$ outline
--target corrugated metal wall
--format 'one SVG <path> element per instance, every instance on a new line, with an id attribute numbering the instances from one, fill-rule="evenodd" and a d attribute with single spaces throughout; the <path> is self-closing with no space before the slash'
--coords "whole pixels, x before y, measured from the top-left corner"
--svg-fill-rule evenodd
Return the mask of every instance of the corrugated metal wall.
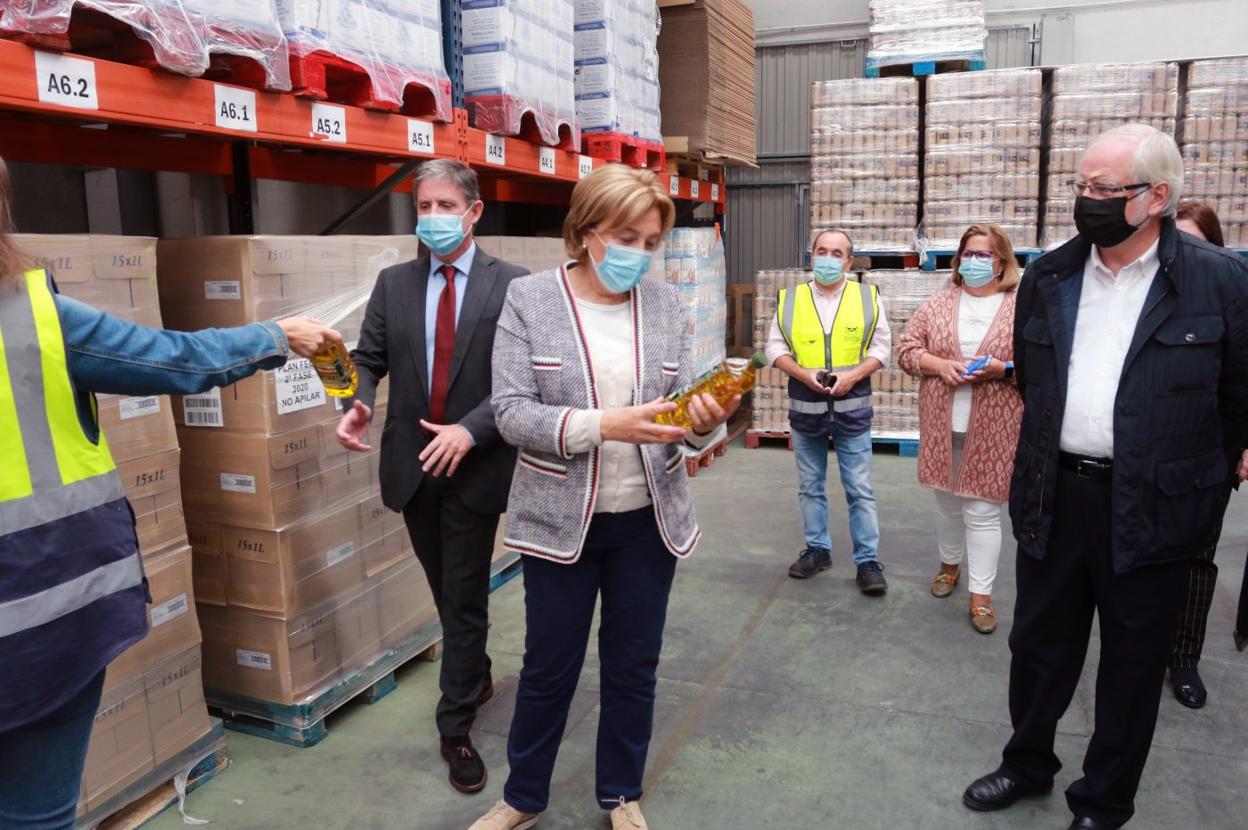
<path id="1" fill-rule="evenodd" d="M 844 41 L 759 47 L 756 58 L 756 111 L 758 127 L 759 168 L 729 168 L 725 238 L 730 282 L 749 283 L 759 269 L 800 266 L 809 228 L 809 86 L 816 81 L 865 76 L 866 39 Z M 991 28 L 986 46 L 988 65 L 992 68 L 1031 65 L 1031 27 Z"/>

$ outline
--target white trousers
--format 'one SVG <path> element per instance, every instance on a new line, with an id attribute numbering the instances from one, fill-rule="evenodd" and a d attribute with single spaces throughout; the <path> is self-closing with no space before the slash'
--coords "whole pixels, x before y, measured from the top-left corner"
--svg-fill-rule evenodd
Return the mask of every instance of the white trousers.
<path id="1" fill-rule="evenodd" d="M 938 531 L 938 544 L 941 562 L 948 565 L 960 565 L 965 557 L 968 562 L 970 592 L 990 596 L 997 572 L 1002 543 L 1001 512 L 1003 507 L 999 504 L 960 496 L 942 491 L 935 491 L 936 502 L 942 518 Z"/>

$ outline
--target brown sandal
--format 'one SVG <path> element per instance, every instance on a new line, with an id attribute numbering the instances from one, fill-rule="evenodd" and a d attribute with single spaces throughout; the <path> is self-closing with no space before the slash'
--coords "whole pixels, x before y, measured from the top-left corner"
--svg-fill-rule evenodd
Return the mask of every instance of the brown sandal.
<path id="1" fill-rule="evenodd" d="M 931 585 L 931 591 L 932 595 L 938 598 L 944 598 L 949 596 L 953 591 L 960 577 L 960 567 L 953 572 L 943 571 L 939 572 L 933 579 Z"/>

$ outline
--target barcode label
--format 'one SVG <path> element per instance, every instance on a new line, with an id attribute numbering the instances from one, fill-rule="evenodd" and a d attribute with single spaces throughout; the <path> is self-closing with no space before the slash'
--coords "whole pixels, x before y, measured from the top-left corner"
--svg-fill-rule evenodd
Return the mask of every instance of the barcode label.
<path id="1" fill-rule="evenodd" d="M 204 288 L 205 298 L 209 300 L 237 300 L 241 299 L 241 283 L 238 281 L 204 281 Z"/>
<path id="2" fill-rule="evenodd" d="M 214 388 L 208 392 L 198 395 L 183 396 L 184 421 L 187 426 L 194 427 L 210 427 L 219 428 L 224 427 L 220 388 Z"/>
<path id="3" fill-rule="evenodd" d="M 272 659 L 270 654 L 242 649 L 236 649 L 236 660 L 239 666 L 259 669 L 269 671 L 272 669 Z"/>
<path id="4" fill-rule="evenodd" d="M 152 628 L 158 627 L 185 614 L 189 608 L 189 602 L 186 594 L 182 594 L 151 609 L 151 624 Z"/>
<path id="5" fill-rule="evenodd" d="M 160 398 L 155 396 L 148 397 L 124 397 L 119 400 L 119 415 L 121 420 L 128 420 L 133 418 L 160 413 Z"/>
<path id="6" fill-rule="evenodd" d="M 236 474 L 220 473 L 220 486 L 223 491 L 251 494 L 256 494 L 256 480 L 254 476 Z"/>
<path id="7" fill-rule="evenodd" d="M 330 549 L 326 555 L 328 567 L 332 567 L 348 558 L 354 554 L 355 550 L 353 542 L 348 542 Z"/>

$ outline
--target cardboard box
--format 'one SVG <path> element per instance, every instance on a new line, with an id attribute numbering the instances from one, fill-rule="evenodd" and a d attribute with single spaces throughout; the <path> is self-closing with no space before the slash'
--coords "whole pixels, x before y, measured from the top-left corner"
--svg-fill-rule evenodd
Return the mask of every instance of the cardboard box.
<path id="1" fill-rule="evenodd" d="M 160 766 L 210 732 L 211 726 L 204 698 L 201 651 L 199 643 L 145 673 L 143 677 L 151 735 L 154 763 Z"/>
<path id="2" fill-rule="evenodd" d="M 79 810 L 92 809 L 140 778 L 155 767 L 144 680 L 141 675 L 117 687 L 104 692 L 93 724 L 83 776 Z"/>
<path id="3" fill-rule="evenodd" d="M 437 611 L 430 588 L 422 567 L 414 559 L 396 567 L 392 574 L 380 583 L 378 596 L 380 610 L 381 640 L 383 648 L 391 648 L 438 619 Z"/>
<path id="4" fill-rule="evenodd" d="M 194 607 L 191 548 L 183 545 L 146 562 L 145 569 L 153 602 L 146 607 L 150 627 L 147 635 L 116 658 L 109 666 L 106 678 L 106 688 L 114 688 L 131 680 L 153 666 L 159 665 L 200 642 L 200 632 Z"/>
<path id="5" fill-rule="evenodd" d="M 99 422 L 115 461 L 119 464 L 178 449 L 178 444 L 170 398 L 163 396 L 134 397 L 102 394 L 97 396 Z"/>
<path id="6" fill-rule="evenodd" d="M 147 557 L 185 539 L 186 533 L 179 476 L 180 450 L 174 449 L 137 459 L 118 465 L 118 471 L 135 514 L 137 532 L 141 550 Z"/>
<path id="7" fill-rule="evenodd" d="M 228 597 L 229 561 L 224 549 L 223 532 L 218 525 L 188 525 L 188 540 L 192 550 L 193 578 L 196 602 L 226 605 Z"/>

